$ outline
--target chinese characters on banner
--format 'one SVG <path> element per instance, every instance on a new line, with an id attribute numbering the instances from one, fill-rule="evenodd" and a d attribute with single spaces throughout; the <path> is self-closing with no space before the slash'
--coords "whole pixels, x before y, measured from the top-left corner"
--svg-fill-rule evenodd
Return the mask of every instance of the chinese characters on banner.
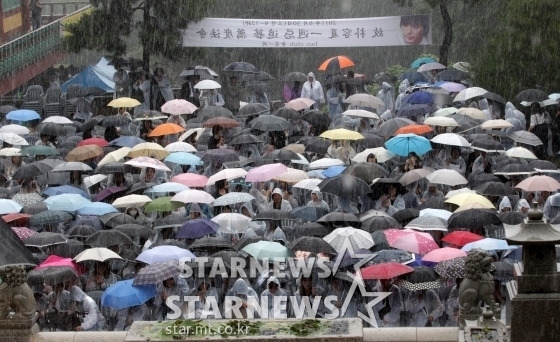
<path id="1" fill-rule="evenodd" d="M 431 44 L 431 15 L 415 15 L 413 16 L 401 16 L 345 19 L 299 20 L 206 18 L 196 23 L 190 23 L 187 29 L 183 31 L 183 46 L 194 47 L 241 47 L 264 48 L 272 47 L 283 48 L 298 47 L 302 48 L 321 47 L 393 46 L 419 44 L 423 45 Z M 414 16 L 415 23 L 422 22 L 420 38 L 417 42 L 410 43 L 411 40 L 406 38 L 406 26 L 410 20 L 402 20 Z"/>

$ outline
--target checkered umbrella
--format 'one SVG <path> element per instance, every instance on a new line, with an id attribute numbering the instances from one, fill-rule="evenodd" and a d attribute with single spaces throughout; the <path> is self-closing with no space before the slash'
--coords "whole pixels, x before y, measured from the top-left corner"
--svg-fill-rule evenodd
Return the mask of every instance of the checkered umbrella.
<path id="1" fill-rule="evenodd" d="M 168 261 L 169 262 L 156 263 L 145 267 L 140 270 L 134 279 L 133 284 L 134 285 L 157 284 L 162 282 L 167 279 L 178 276 L 180 271 L 178 260 Z"/>
<path id="2" fill-rule="evenodd" d="M 403 287 L 411 291 L 416 291 L 428 289 L 436 289 L 442 287 L 442 280 L 437 275 L 434 270 L 425 266 L 421 266 L 417 267 L 413 267 L 415 271 L 406 275 L 396 281 L 395 285 Z"/>

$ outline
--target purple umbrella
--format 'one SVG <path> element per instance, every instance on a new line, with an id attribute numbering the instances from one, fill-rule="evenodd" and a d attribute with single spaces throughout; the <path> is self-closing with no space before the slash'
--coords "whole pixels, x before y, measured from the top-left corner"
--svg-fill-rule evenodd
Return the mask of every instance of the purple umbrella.
<path id="1" fill-rule="evenodd" d="M 114 195 L 126 190 L 124 187 L 112 186 L 101 191 L 95 196 L 94 201 L 99 202 L 103 201 L 108 198 L 109 198 Z"/>
<path id="2" fill-rule="evenodd" d="M 220 226 L 216 223 L 210 220 L 206 219 L 195 219 L 189 221 L 182 226 L 174 238 L 180 239 L 178 238 L 194 239 L 209 235 L 215 234 L 218 230 Z"/>

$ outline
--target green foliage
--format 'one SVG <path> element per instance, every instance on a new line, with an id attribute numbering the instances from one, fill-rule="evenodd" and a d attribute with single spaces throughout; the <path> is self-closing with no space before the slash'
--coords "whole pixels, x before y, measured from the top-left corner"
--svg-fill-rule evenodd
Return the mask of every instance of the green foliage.
<path id="1" fill-rule="evenodd" d="M 407 71 L 408 70 L 404 67 L 400 65 L 393 65 L 388 67 L 387 67 L 385 72 L 390 75 L 393 76 L 398 79 L 403 73 Z"/>
<path id="2" fill-rule="evenodd" d="M 489 39 L 487 46 L 476 57 L 471 68 L 478 86 L 500 94 L 507 98 L 512 98 L 520 91 L 527 88 L 539 88 L 551 93 L 557 89 L 557 80 L 551 75 L 556 75 L 560 58 L 558 40 L 557 36 L 560 28 L 556 15 L 560 10 L 560 2 L 553 0 L 517 0 L 509 2 L 498 21 L 502 21 L 505 26 Z"/>
<path id="3" fill-rule="evenodd" d="M 290 325 L 289 329 L 289 333 L 290 333 L 296 336 L 307 336 L 316 333 L 323 327 L 324 323 L 316 319 L 307 319 L 297 322 Z"/>

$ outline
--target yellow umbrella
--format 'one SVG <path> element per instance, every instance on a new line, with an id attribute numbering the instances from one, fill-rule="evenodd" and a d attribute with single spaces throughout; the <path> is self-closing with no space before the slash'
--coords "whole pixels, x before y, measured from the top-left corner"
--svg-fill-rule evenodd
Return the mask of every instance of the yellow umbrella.
<path id="1" fill-rule="evenodd" d="M 106 155 L 97 165 L 98 167 L 112 162 L 116 162 L 120 161 L 126 157 L 131 150 L 131 148 L 129 147 L 123 147 L 119 149 L 111 152 Z"/>
<path id="2" fill-rule="evenodd" d="M 364 136 L 358 132 L 342 128 L 338 129 L 335 129 L 326 131 L 320 135 L 320 137 L 335 140 L 359 140 L 364 139 Z"/>
<path id="3" fill-rule="evenodd" d="M 128 157 L 132 158 L 141 157 L 147 157 L 154 158 L 160 160 L 164 159 L 170 154 L 165 148 L 158 144 L 154 143 L 146 142 L 148 143 L 142 143 L 138 144 L 132 148 L 128 154 Z"/>
<path id="4" fill-rule="evenodd" d="M 472 209 L 494 209 L 495 207 L 493 206 L 490 208 L 487 205 L 479 203 L 470 203 L 461 206 L 454 211 L 454 213 L 455 213 Z"/>
<path id="5" fill-rule="evenodd" d="M 153 202 L 151 198 L 145 195 L 142 195 L 132 194 L 130 195 L 129 195 L 118 198 L 112 203 L 113 207 L 118 208 L 139 207 L 143 206 L 147 203 Z"/>
<path id="6" fill-rule="evenodd" d="M 449 198 L 444 202 L 449 203 L 455 204 L 459 206 L 463 206 L 463 205 L 476 203 L 484 205 L 488 208 L 495 208 L 495 206 L 485 197 L 481 195 L 473 193 L 462 193 Z"/>
<path id="7" fill-rule="evenodd" d="M 301 154 L 305 153 L 305 145 L 301 144 L 292 143 L 282 148 L 282 149 L 291 151 L 295 153 L 299 153 Z"/>
<path id="8" fill-rule="evenodd" d="M 141 105 L 141 103 L 137 100 L 132 98 L 126 97 L 122 97 L 113 100 L 109 102 L 107 106 L 116 108 L 125 107 L 130 108 L 135 107 Z"/>

